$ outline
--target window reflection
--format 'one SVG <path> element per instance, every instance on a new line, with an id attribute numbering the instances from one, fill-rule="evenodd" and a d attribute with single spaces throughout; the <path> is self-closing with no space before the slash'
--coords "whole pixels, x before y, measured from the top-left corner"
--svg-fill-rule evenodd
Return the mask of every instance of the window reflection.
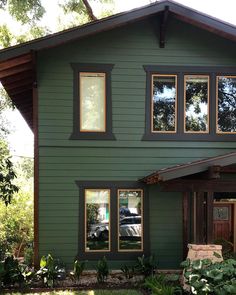
<path id="1" fill-rule="evenodd" d="M 185 76 L 185 132 L 192 132 L 207 133 L 209 128 L 208 123 L 208 103 L 209 105 L 208 97 L 209 89 L 208 91 L 209 83 L 209 76 L 201 76 L 191 75 L 189 76 Z"/>
<path id="2" fill-rule="evenodd" d="M 153 75 L 152 78 L 153 83 L 152 112 L 152 132 L 175 132 L 176 128 L 176 76 L 168 75 Z"/>
<path id="3" fill-rule="evenodd" d="M 217 131 L 219 132 L 223 132 L 227 133 L 236 132 L 236 76 L 224 76 L 220 77 L 217 77 L 218 107 L 217 123 L 218 123 L 217 127 Z"/>
<path id="4" fill-rule="evenodd" d="M 119 216 L 119 223 L 118 227 L 119 237 L 119 250 L 143 250 L 143 215 L 142 204 L 143 194 L 142 190 L 118 190 Z"/>
<path id="5" fill-rule="evenodd" d="M 110 190 L 96 189 L 85 189 L 85 204 L 86 208 L 85 212 L 86 228 L 86 235 L 85 239 L 86 247 L 86 251 L 91 251 L 98 250 L 102 251 L 106 250 L 110 250 L 110 237 L 109 233 L 110 221 Z"/>
<path id="6" fill-rule="evenodd" d="M 81 122 L 80 131 L 95 132 L 105 132 L 106 127 L 105 124 L 105 85 L 106 73 L 80 73 L 80 118 Z"/>

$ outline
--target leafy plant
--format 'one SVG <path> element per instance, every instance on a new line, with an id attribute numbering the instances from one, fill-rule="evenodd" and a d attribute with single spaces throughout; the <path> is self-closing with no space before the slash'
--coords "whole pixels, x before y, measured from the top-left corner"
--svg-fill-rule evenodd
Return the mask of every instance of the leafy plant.
<path id="1" fill-rule="evenodd" d="M 155 259 L 153 255 L 146 257 L 143 254 L 142 256 L 137 258 L 137 262 L 135 266 L 135 270 L 136 272 L 141 274 L 145 276 L 143 277 L 149 277 L 147 276 L 153 275 L 156 268 L 156 263 Z"/>
<path id="2" fill-rule="evenodd" d="M 221 262 L 213 263 L 211 260 L 207 259 L 192 261 L 188 259 L 181 264 L 184 268 L 184 275 L 186 282 L 190 287 L 192 293 L 204 295 L 205 294 L 223 295 L 232 294 L 236 294 L 236 260 L 230 259 Z"/>
<path id="3" fill-rule="evenodd" d="M 0 262 L 0 286 L 11 286 L 17 284 L 20 286 L 25 282 L 28 275 L 25 271 L 26 270 L 26 266 L 20 265 L 17 259 L 16 259 L 12 256 L 10 256 L 6 258 L 4 262 Z"/>
<path id="4" fill-rule="evenodd" d="M 97 279 L 98 283 L 104 283 L 107 278 L 109 274 L 109 270 L 107 261 L 105 256 L 100 260 L 98 261 L 97 266 Z"/>
<path id="5" fill-rule="evenodd" d="M 82 274 L 85 268 L 85 262 L 79 262 L 77 259 L 74 263 L 74 267 L 72 272 L 70 273 L 72 277 L 73 278 L 75 278 L 79 283 L 80 277 Z"/>
<path id="6" fill-rule="evenodd" d="M 66 275 L 65 269 L 62 265 L 49 254 L 47 256 L 43 256 L 40 261 L 40 269 L 36 274 L 38 277 L 42 279 L 45 286 L 50 287 L 50 288 L 54 287 L 55 281 L 58 280 L 65 278 L 65 273 Z"/>
<path id="7" fill-rule="evenodd" d="M 134 266 L 129 266 L 125 264 L 125 266 L 124 264 L 121 268 L 121 270 L 124 274 L 126 278 L 127 279 L 131 279 L 134 275 Z"/>
<path id="8" fill-rule="evenodd" d="M 24 251 L 24 263 L 29 266 L 32 266 L 33 264 L 33 248 L 32 246 L 28 246 Z"/>
<path id="9" fill-rule="evenodd" d="M 177 287 L 174 286 L 169 283 L 168 282 L 165 275 L 161 274 L 162 275 L 155 276 L 151 276 L 146 278 L 144 284 L 142 285 L 150 290 L 151 290 L 152 294 L 163 295 L 169 295 L 178 294 L 176 293 L 177 291 Z M 179 294 L 181 294 L 181 293 L 177 293 Z"/>

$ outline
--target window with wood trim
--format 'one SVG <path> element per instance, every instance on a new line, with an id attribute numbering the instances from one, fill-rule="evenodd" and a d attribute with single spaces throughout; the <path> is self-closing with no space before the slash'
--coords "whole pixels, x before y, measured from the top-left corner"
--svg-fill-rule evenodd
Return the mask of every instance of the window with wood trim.
<path id="1" fill-rule="evenodd" d="M 216 83 L 217 102 L 216 106 L 217 108 L 216 113 L 217 111 L 217 132 L 222 134 L 229 133 L 236 133 L 236 76 L 217 76 L 216 80 L 217 84 Z"/>
<path id="2" fill-rule="evenodd" d="M 85 229 L 86 227 L 85 234 L 85 252 L 94 251 L 110 251 L 110 189 L 85 189 Z"/>
<path id="3" fill-rule="evenodd" d="M 209 76 L 199 75 L 184 75 L 184 107 L 185 111 L 184 118 L 184 132 L 188 132 L 193 133 L 193 132 L 202 133 L 209 133 Z"/>
<path id="4" fill-rule="evenodd" d="M 140 190 L 128 189 L 118 189 L 118 231 L 119 235 L 118 242 L 118 251 L 143 251 L 143 190 L 139 189 Z"/>
<path id="5" fill-rule="evenodd" d="M 138 183 L 117 181 L 108 183 L 104 181 L 96 182 L 91 181 L 87 182 L 77 181 L 80 193 L 79 220 L 79 246 L 78 255 L 81 259 L 94 257 L 98 258 L 105 254 L 107 258 L 116 259 L 126 259 L 135 258 L 142 253 L 148 254 L 148 224 L 147 220 L 148 216 L 148 202 L 144 187 Z M 144 194 L 146 199 L 143 202 Z"/>
<path id="6" fill-rule="evenodd" d="M 152 101 L 151 105 L 152 109 L 151 124 L 152 128 L 152 132 L 156 132 L 175 133 L 176 131 L 177 106 L 177 75 L 152 75 Z"/>
<path id="7" fill-rule="evenodd" d="M 114 65 L 108 64 L 85 64 L 80 63 L 78 64 L 71 64 L 74 72 L 74 104 L 73 127 L 73 132 L 70 139 L 109 139 L 107 140 L 115 139 L 112 133 L 112 110 L 111 87 L 111 72 Z"/>
<path id="8" fill-rule="evenodd" d="M 188 66 L 165 66 L 149 65 L 143 66 L 146 73 L 146 97 L 145 120 L 145 133 L 142 140 L 148 140 L 189 141 L 193 140 L 200 141 L 236 141 L 236 67 L 220 67 Z"/>
<path id="9" fill-rule="evenodd" d="M 106 132 L 106 93 L 105 89 L 106 83 L 106 73 L 89 73 L 81 72 L 79 76 L 80 84 L 80 132 Z"/>

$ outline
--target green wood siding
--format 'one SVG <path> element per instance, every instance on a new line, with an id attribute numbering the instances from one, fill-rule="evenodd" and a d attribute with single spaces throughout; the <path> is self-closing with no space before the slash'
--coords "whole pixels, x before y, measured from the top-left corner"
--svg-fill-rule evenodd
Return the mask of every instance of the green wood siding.
<path id="1" fill-rule="evenodd" d="M 43 51 L 38 54 L 39 127 L 39 242 L 40 255 L 49 252 L 59 257 L 65 262 L 70 264 L 77 253 L 79 209 L 79 192 L 75 180 L 121 180 L 126 181 L 139 179 L 157 169 L 206 157 L 214 156 L 235 150 L 236 142 L 186 142 L 142 141 L 145 124 L 145 98 L 146 74 L 142 65 L 181 65 L 214 66 L 236 66 L 236 45 L 232 42 L 228 41 L 202 30 L 172 19 L 168 25 L 165 49 L 160 49 L 154 30 L 149 21 L 144 21 L 94 36 L 53 49 Z M 73 73 L 70 62 L 107 63 L 114 63 L 112 74 L 112 105 L 113 131 L 116 141 L 69 140 L 73 127 Z M 167 268 L 177 267 L 179 262 L 182 258 L 182 214 L 181 210 L 182 200 L 179 194 L 164 194 L 158 193 L 157 188 L 150 187 L 150 224 L 151 250 L 157 257 L 160 267 Z"/>

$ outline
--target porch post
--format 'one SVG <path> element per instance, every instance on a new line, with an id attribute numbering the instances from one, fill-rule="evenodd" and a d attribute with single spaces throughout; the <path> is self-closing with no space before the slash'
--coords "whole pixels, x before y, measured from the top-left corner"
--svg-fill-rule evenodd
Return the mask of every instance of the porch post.
<path id="1" fill-rule="evenodd" d="M 209 192 L 207 193 L 206 202 L 206 240 L 207 244 L 213 244 L 213 192 Z"/>
<path id="2" fill-rule="evenodd" d="M 196 240 L 196 244 L 200 244 L 201 245 L 206 244 L 205 233 L 205 227 L 206 221 L 205 223 L 204 204 L 204 192 L 197 192 L 196 201 Z"/>

